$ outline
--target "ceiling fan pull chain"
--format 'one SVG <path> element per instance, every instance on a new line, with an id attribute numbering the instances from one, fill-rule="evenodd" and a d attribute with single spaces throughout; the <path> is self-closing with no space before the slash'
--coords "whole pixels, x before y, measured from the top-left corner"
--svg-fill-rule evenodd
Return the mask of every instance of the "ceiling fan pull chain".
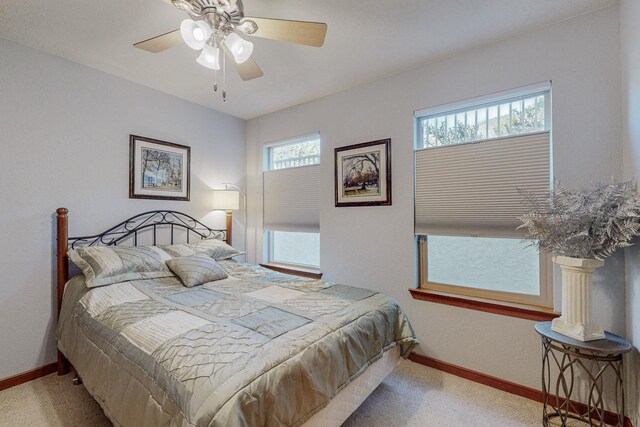
<path id="1" fill-rule="evenodd" d="M 226 55 L 222 55 L 223 60 L 222 73 L 223 74 L 222 78 L 222 82 L 223 88 L 222 87 L 223 102 L 226 102 Z"/>
<path id="2" fill-rule="evenodd" d="M 217 74 L 217 70 L 214 70 L 214 92 L 217 92 L 218 88 Z"/>

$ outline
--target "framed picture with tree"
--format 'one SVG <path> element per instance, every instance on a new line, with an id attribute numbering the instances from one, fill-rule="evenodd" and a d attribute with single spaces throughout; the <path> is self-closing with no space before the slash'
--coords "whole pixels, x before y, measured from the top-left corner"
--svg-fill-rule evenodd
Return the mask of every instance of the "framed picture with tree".
<path id="1" fill-rule="evenodd" d="M 335 148 L 335 207 L 356 206 L 370 206 L 391 205 L 391 162 L 390 139 L 385 139 L 337 148 Z"/>
<path id="2" fill-rule="evenodd" d="M 190 148 L 191 147 L 134 135 L 130 135 L 130 167 L 129 198 L 189 201 L 190 197 Z"/>

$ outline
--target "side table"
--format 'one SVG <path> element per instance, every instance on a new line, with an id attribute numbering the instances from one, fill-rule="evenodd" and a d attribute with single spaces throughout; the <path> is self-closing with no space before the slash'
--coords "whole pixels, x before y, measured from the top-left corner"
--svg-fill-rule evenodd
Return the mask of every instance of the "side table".
<path id="1" fill-rule="evenodd" d="M 551 322 L 540 322 L 535 324 L 535 330 L 541 336 L 542 346 L 543 426 L 550 426 L 552 418 L 559 418 L 560 423 L 554 425 L 566 426 L 570 419 L 578 420 L 590 426 L 606 426 L 605 422 L 620 427 L 624 426 L 624 387 L 623 354 L 631 351 L 633 347 L 629 342 L 616 335 L 606 332 L 605 339 L 583 342 L 557 333 L 551 330 Z M 615 382 L 612 392 L 616 415 L 612 416 L 605 411 L 605 376 L 609 372 Z M 577 404 L 570 399 L 578 387 L 587 392 L 587 404 Z M 558 369 L 557 378 L 552 379 L 552 366 Z"/>

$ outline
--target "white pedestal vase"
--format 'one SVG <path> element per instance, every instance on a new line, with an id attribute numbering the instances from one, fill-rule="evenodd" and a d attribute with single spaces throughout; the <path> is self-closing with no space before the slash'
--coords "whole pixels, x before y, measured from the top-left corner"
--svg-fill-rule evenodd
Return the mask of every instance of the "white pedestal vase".
<path id="1" fill-rule="evenodd" d="M 587 259 L 562 256 L 554 256 L 553 261 L 562 269 L 562 316 L 553 320 L 551 329 L 556 332 L 584 342 L 605 338 L 604 330 L 601 326 L 593 324 L 591 319 L 592 311 L 592 280 L 593 272 L 605 263 L 596 259 Z"/>

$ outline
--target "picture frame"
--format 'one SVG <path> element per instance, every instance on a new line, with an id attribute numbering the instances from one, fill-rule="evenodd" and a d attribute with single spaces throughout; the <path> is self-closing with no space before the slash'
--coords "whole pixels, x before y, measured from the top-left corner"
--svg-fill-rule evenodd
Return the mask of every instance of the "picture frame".
<path id="1" fill-rule="evenodd" d="M 374 141 L 341 147 L 335 149 L 335 207 L 372 206 L 388 206 L 392 204 L 391 169 L 391 139 L 383 139 Z"/>
<path id="2" fill-rule="evenodd" d="M 190 201 L 190 147 L 173 143 L 130 134 L 129 198 L 186 201 Z"/>

